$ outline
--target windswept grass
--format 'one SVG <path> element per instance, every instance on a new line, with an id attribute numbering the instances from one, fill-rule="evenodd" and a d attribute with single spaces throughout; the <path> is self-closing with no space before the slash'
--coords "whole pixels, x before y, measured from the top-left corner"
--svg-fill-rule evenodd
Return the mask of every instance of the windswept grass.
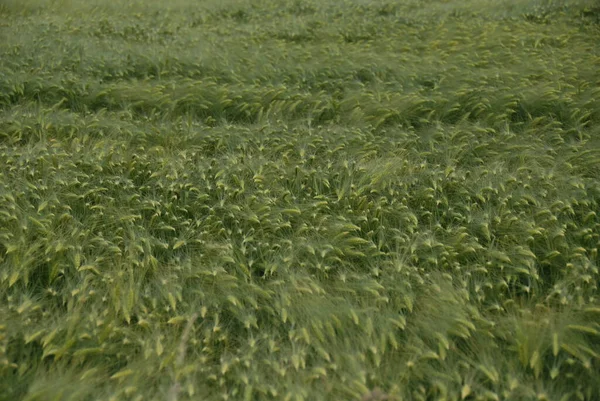
<path id="1" fill-rule="evenodd" d="M 600 8 L 592 0 L 330 1 L 152 1 L 0 0 L 0 400 L 245 400 L 600 400 L 600 258 Z"/>

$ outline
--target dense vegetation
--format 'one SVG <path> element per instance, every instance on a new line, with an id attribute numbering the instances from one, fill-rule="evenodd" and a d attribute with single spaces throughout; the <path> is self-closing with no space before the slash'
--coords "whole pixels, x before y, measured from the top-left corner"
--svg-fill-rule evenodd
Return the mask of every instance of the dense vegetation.
<path id="1" fill-rule="evenodd" d="M 600 400 L 600 258 L 600 8 L 594 0 L 249 0 L 166 1 L 0 0 L 0 400 L 247 400 Z"/>

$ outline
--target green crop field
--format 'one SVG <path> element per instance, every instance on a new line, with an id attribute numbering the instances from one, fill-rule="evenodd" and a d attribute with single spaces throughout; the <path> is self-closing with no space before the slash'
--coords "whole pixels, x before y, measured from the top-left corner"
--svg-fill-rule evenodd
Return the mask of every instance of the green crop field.
<path id="1" fill-rule="evenodd" d="M 463 401 L 597 401 L 600 395 L 600 3 L 589 0 L 0 0 L 0 401 L 237 401 Z"/>

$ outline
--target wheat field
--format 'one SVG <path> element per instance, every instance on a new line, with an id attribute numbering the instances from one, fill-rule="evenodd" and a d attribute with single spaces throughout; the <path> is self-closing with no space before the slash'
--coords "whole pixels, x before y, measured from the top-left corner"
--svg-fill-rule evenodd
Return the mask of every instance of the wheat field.
<path id="1" fill-rule="evenodd" d="M 589 0 L 0 0 L 0 401 L 185 401 L 273 400 L 296 401 L 529 401 L 600 401 L 600 3 Z"/>

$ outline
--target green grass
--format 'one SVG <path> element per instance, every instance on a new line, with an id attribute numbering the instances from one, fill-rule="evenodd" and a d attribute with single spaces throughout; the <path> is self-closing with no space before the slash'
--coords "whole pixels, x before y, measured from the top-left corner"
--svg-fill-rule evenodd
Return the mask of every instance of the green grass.
<path id="1" fill-rule="evenodd" d="M 165 400 L 307 400 L 600 400 L 600 257 L 600 6 L 594 0 L 404 0 L 259 0 L 158 1 L 0 0 L 0 400 Z"/>

